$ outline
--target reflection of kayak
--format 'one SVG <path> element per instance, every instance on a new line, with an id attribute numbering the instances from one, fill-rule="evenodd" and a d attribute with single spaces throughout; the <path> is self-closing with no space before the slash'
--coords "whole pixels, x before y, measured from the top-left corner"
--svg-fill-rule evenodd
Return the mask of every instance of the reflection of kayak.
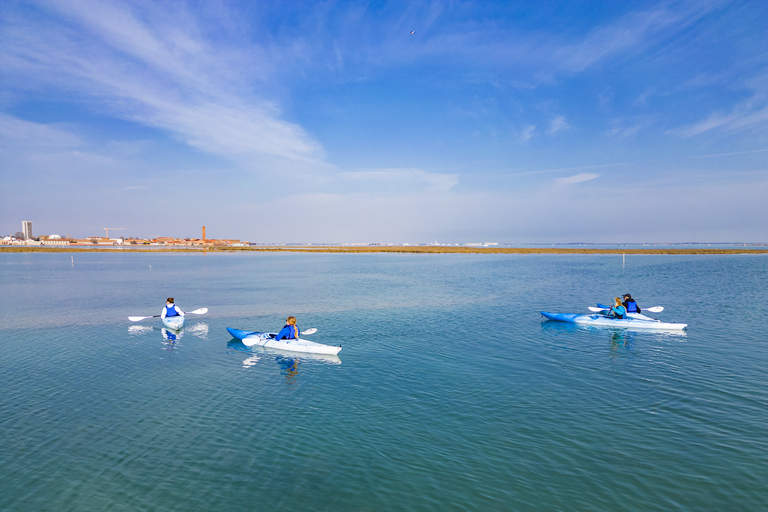
<path id="1" fill-rule="evenodd" d="M 246 346 L 258 346 L 296 352 L 334 355 L 341 351 L 342 347 L 322 344 L 299 338 L 297 339 L 282 339 L 278 341 L 274 340 L 276 333 L 268 333 L 248 331 L 230 328 L 227 328 L 228 332 L 235 338 L 240 339 Z"/>
<path id="2" fill-rule="evenodd" d="M 540 312 L 547 319 L 558 321 L 585 325 L 639 329 L 674 330 L 683 330 L 687 328 L 687 324 L 675 323 L 667 323 L 652 319 L 648 320 L 630 317 L 625 319 L 609 318 L 599 314 L 577 314 Z"/>
<path id="3" fill-rule="evenodd" d="M 162 322 L 165 327 L 169 329 L 175 330 L 179 330 L 184 326 L 185 318 L 184 316 L 179 315 L 175 316 L 162 318 Z"/>

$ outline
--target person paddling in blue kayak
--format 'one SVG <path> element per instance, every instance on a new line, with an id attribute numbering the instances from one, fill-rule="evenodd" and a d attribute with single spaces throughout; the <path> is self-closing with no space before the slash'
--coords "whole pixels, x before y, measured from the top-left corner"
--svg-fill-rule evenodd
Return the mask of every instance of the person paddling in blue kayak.
<path id="1" fill-rule="evenodd" d="M 612 318 L 625 319 L 627 311 L 626 307 L 622 304 L 621 299 L 615 296 L 614 300 L 615 304 L 610 309 L 607 313 L 607 316 Z"/>
<path id="2" fill-rule="evenodd" d="M 286 320 L 286 324 L 278 334 L 276 335 L 275 340 L 288 339 L 298 339 L 300 335 L 300 330 L 296 324 L 297 320 L 294 316 L 289 316 Z"/>
<path id="3" fill-rule="evenodd" d="M 624 301 L 622 304 L 626 309 L 626 313 L 642 313 L 641 308 L 637 304 L 630 294 L 624 294 L 623 297 Z"/>
<path id="4" fill-rule="evenodd" d="M 171 317 L 178 316 L 185 316 L 183 312 L 175 305 L 173 297 L 169 297 L 166 302 L 166 306 L 162 309 L 161 318 Z"/>

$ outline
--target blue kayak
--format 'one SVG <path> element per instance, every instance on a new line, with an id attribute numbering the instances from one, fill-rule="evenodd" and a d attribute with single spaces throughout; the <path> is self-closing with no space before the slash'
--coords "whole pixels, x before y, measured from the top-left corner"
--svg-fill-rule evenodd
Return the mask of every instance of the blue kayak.
<path id="1" fill-rule="evenodd" d="M 673 330 L 685 330 L 688 324 L 676 323 L 668 323 L 650 319 L 649 320 L 631 317 L 626 319 L 610 318 L 600 314 L 578 314 L 541 312 L 541 314 L 549 320 L 572 323 L 581 325 L 638 329 Z"/>

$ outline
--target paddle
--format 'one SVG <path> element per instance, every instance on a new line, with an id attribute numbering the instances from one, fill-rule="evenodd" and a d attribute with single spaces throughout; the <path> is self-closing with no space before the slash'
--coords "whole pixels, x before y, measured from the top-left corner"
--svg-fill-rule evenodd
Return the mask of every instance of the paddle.
<path id="1" fill-rule="evenodd" d="M 658 313 L 664 310 L 664 307 L 658 306 L 655 307 L 643 308 L 642 309 L 643 312 L 647 312 Z M 593 312 L 600 312 L 608 310 L 609 308 L 589 307 L 589 310 Z"/>
<path id="2" fill-rule="evenodd" d="M 161 315 L 154 315 L 150 316 L 128 316 L 129 320 L 134 322 L 149 318 L 155 318 L 163 316 Z M 201 308 L 191 311 L 185 312 L 185 314 L 204 314 L 208 312 L 208 308 Z"/>

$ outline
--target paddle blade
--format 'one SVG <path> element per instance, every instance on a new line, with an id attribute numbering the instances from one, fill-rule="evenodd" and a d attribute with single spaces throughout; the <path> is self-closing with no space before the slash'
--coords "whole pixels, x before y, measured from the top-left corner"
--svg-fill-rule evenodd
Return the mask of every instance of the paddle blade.
<path id="1" fill-rule="evenodd" d="M 316 328 L 311 328 L 304 331 L 301 331 L 301 334 L 304 335 L 310 335 L 318 331 L 317 330 Z"/>
<path id="2" fill-rule="evenodd" d="M 186 312 L 185 314 L 203 314 L 207 313 L 208 309 L 209 308 L 200 308 L 195 310 Z"/>
<path id="3" fill-rule="evenodd" d="M 651 312 L 656 313 L 661 312 L 665 309 L 663 308 L 665 307 L 657 306 L 656 307 L 642 308 L 642 311 L 647 312 Z"/>
<path id="4" fill-rule="evenodd" d="M 265 339 L 260 336 L 247 336 L 241 340 L 242 342 L 245 346 L 264 345 L 265 341 Z"/>
<path id="5" fill-rule="evenodd" d="M 143 316 L 128 316 L 129 320 L 134 322 L 142 320 L 151 317 Z"/>

